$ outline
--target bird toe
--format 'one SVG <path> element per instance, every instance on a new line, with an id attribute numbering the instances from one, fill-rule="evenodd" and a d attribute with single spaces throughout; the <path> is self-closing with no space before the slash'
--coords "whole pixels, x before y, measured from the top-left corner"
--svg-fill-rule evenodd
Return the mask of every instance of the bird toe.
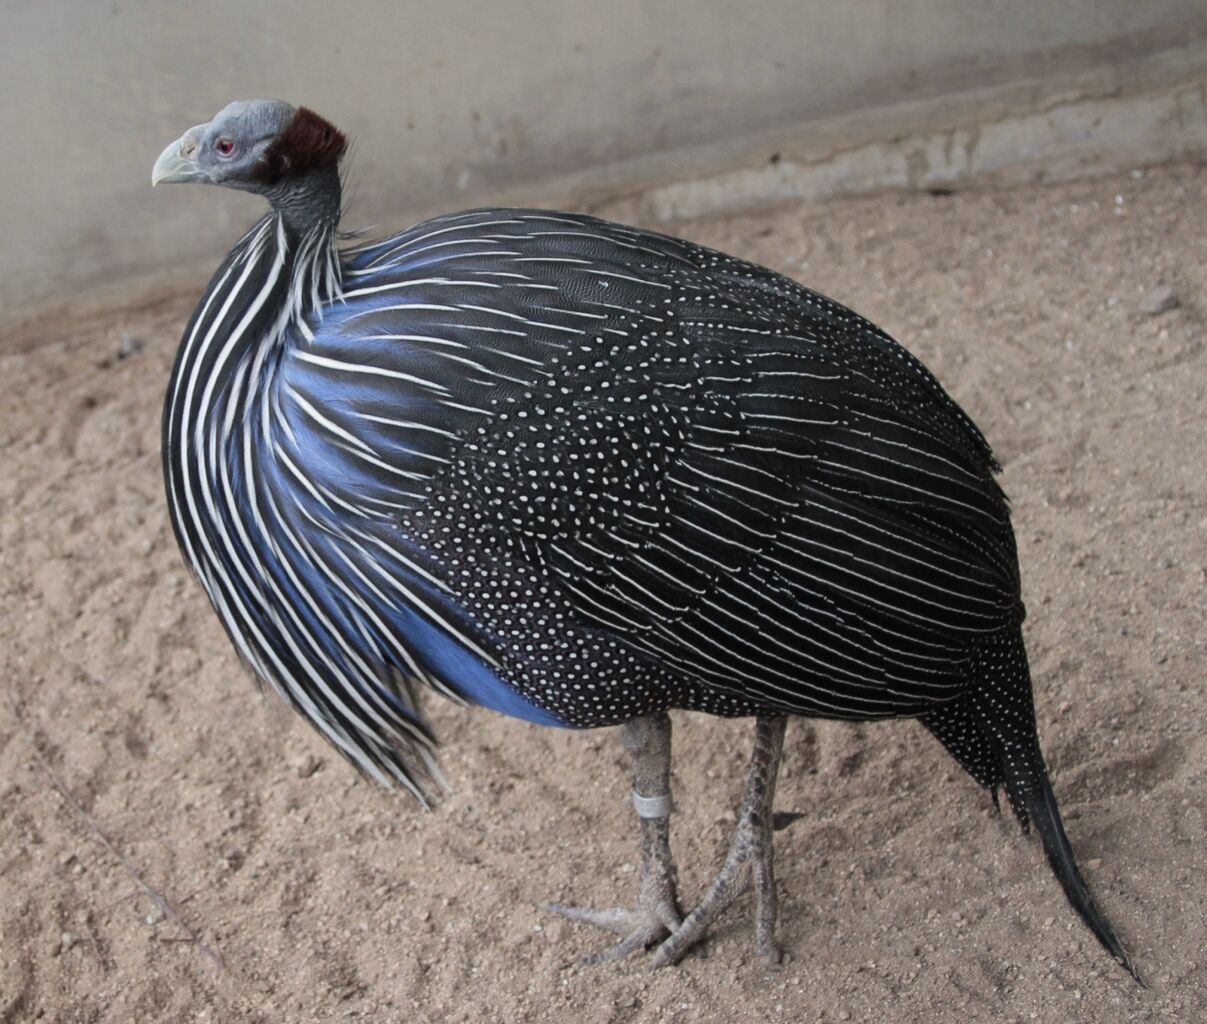
<path id="1" fill-rule="evenodd" d="M 681 924 L 681 915 L 673 900 L 654 900 L 633 908 L 615 907 L 603 910 L 555 903 L 542 904 L 542 909 L 558 914 L 578 923 L 591 925 L 622 936 L 620 942 L 587 956 L 583 962 L 589 965 L 611 962 L 663 942 Z"/>

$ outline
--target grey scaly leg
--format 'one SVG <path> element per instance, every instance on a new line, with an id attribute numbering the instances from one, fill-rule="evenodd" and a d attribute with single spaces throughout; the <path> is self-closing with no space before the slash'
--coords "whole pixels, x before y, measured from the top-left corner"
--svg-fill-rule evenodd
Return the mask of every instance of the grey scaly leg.
<path id="1" fill-rule="evenodd" d="M 621 942 L 587 958 L 587 963 L 599 963 L 618 959 L 660 941 L 679 927 L 681 920 L 676 891 L 674 866 L 669 843 L 671 736 L 671 723 L 667 713 L 655 713 L 632 720 L 622 727 L 621 740 L 633 763 L 633 804 L 639 816 L 641 836 L 641 881 L 637 906 L 633 908 L 618 907 L 605 910 L 550 904 L 544 907 L 576 921 L 595 925 L 617 933 L 623 937 Z"/>
<path id="2" fill-rule="evenodd" d="M 772 843 L 774 797 L 787 718 L 759 716 L 756 721 L 756 738 L 738 821 L 727 858 L 703 900 L 653 954 L 653 966 L 663 966 L 675 963 L 702 938 L 710 925 L 729 905 L 752 887 L 756 895 L 755 938 L 757 952 L 770 964 L 780 963 L 781 952 L 774 938 L 777 909 Z"/>

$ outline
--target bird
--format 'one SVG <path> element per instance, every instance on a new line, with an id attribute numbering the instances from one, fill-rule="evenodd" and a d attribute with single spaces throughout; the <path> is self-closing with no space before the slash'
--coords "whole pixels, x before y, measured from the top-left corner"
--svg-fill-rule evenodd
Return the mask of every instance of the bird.
<path id="1" fill-rule="evenodd" d="M 447 788 L 423 699 L 430 692 L 540 725 L 580 730 L 617 725 L 629 758 L 642 858 L 636 904 L 606 909 L 548 904 L 550 910 L 621 935 L 594 962 L 647 950 L 654 966 L 676 964 L 736 899 L 753 892 L 754 948 L 769 964 L 779 962 L 773 846 L 775 788 L 788 717 L 865 721 L 917 718 L 994 801 L 1002 788 L 1024 832 L 1033 826 L 1069 904 L 1109 954 L 1142 985 L 1140 974 L 1079 873 L 1041 752 L 1024 638 L 1019 559 L 999 465 L 984 435 L 923 364 L 886 333 L 851 310 L 773 271 L 684 240 L 575 213 L 493 207 L 439 216 L 377 241 L 341 233 L 343 132 L 311 109 L 278 100 L 235 101 L 167 146 L 153 165 L 152 183 L 208 183 L 262 195 L 269 208 L 221 261 L 185 329 L 168 383 L 162 422 L 163 474 L 174 537 L 243 661 L 367 777 L 432 804 Z M 682 912 L 670 842 L 671 710 L 754 719 L 755 741 L 733 838 L 718 874 L 689 914 Z"/>

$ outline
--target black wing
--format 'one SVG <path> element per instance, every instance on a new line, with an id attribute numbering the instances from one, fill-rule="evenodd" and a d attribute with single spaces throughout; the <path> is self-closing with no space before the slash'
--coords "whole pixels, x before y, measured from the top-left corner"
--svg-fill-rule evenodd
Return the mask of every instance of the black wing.
<path id="1" fill-rule="evenodd" d="M 996 633 L 1021 617 L 1015 549 L 1006 500 L 992 476 L 996 465 L 982 436 L 922 365 L 863 318 L 770 272 L 678 241 L 642 234 L 645 251 L 572 249 L 594 271 L 612 272 L 608 302 L 628 320 L 625 332 L 591 331 L 562 379 L 563 401 L 548 406 L 537 394 L 526 404 L 544 444 L 511 441 L 507 459 L 478 467 L 482 482 L 508 495 L 512 527 L 528 537 L 530 554 L 551 572 L 581 614 L 680 671 L 724 689 L 788 710 L 863 717 L 917 712 L 960 691 L 969 644 L 979 634 Z M 617 243 L 633 241 L 623 228 Z"/>
<path id="2" fill-rule="evenodd" d="M 449 531 L 484 538 L 483 524 L 494 524 L 497 545 L 559 590 L 579 618 L 661 663 L 706 684 L 787 710 L 858 718 L 917 713 L 958 693 L 970 643 L 1021 619 L 1013 533 L 990 450 L 979 432 L 925 368 L 880 330 L 848 310 L 772 272 L 678 240 L 573 215 L 522 211 L 483 211 L 434 222 L 362 252 L 342 327 L 320 329 L 311 352 L 339 354 L 341 345 L 355 345 L 361 368 L 355 395 L 324 406 L 325 416 L 356 430 L 355 412 L 375 407 L 374 451 L 398 468 L 422 469 L 423 484 L 377 495 L 417 523 L 437 499 Z M 370 379 L 389 391 L 367 395 Z M 426 462 L 401 464 L 421 449 Z"/>

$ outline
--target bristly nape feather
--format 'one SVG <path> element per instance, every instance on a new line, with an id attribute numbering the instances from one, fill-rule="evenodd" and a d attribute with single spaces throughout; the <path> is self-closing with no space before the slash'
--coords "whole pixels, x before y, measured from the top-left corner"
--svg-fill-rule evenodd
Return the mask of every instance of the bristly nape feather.
<path id="1" fill-rule="evenodd" d="M 286 127 L 272 142 L 264 154 L 256 177 L 265 184 L 275 184 L 289 177 L 300 177 L 322 168 L 336 166 L 347 149 L 346 136 L 333 125 L 306 107 L 299 107 Z"/>

